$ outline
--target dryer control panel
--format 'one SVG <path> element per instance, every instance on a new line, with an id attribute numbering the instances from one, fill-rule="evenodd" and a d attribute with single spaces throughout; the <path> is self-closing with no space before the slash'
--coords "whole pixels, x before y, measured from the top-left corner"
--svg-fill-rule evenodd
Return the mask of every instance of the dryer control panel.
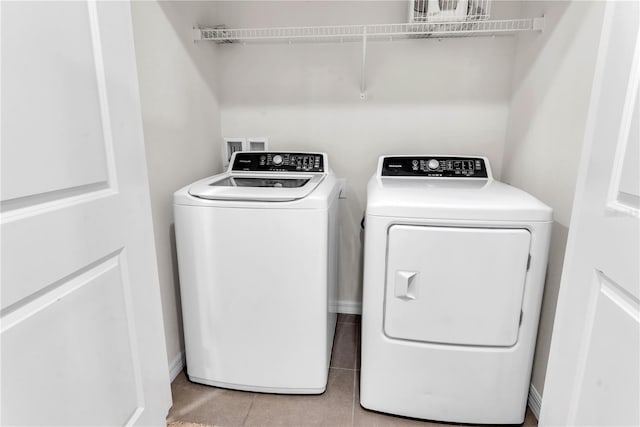
<path id="1" fill-rule="evenodd" d="M 325 172 L 324 155 L 320 153 L 303 153 L 281 152 L 235 152 L 231 170 L 236 171 L 280 172 Z"/>
<path id="2" fill-rule="evenodd" d="M 489 177 L 487 165 L 484 158 L 472 157 L 454 157 L 432 156 L 391 156 L 383 158 L 381 173 L 382 176 L 402 177 L 428 177 L 451 178 L 482 178 L 486 179 Z"/>

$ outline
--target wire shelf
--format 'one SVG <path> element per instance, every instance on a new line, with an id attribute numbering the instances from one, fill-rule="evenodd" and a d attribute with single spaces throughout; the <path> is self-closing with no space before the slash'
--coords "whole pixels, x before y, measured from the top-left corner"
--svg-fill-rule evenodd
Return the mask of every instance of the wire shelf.
<path id="1" fill-rule="evenodd" d="M 248 42 L 293 41 L 321 42 L 326 41 L 362 41 L 362 51 L 360 87 L 360 96 L 362 100 L 366 99 L 366 57 L 368 40 L 388 40 L 414 38 L 432 38 L 499 35 L 505 35 L 531 31 L 544 31 L 544 17 L 534 18 L 499 20 L 487 20 L 479 19 L 442 22 L 437 20 L 428 20 L 424 22 L 417 22 L 390 24 L 290 27 L 252 28 L 244 28 L 230 29 L 222 27 L 206 28 L 194 28 L 193 36 L 195 41 L 212 41 L 220 43 Z M 469 0 L 478 3 L 486 0 Z"/>
<path id="2" fill-rule="evenodd" d="M 345 41 L 360 40 L 364 37 L 375 38 L 449 37 L 512 34 L 519 32 L 542 30 L 545 18 L 528 18 L 524 19 L 492 20 L 483 20 L 456 22 L 424 22 L 393 24 L 298 27 L 244 28 L 237 29 L 217 28 L 194 28 L 194 40 L 213 41 L 223 43 L 276 40 L 334 40 Z"/>

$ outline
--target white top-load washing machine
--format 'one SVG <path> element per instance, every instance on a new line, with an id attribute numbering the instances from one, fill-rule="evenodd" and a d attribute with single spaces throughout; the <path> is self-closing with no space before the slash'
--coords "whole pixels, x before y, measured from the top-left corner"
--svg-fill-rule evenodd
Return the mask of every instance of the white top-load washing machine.
<path id="1" fill-rule="evenodd" d="M 321 153 L 263 152 L 238 152 L 233 155 L 227 172 L 201 180 L 174 193 L 175 226 L 188 376 L 192 381 L 221 387 L 262 392 L 309 394 L 321 393 L 325 390 L 337 315 L 329 309 L 337 291 L 338 197 L 341 185 L 329 168 L 326 154 Z"/>
<path id="2" fill-rule="evenodd" d="M 368 185 L 365 231 L 361 373 L 361 403 L 364 408 L 405 416 L 451 422 L 505 424 L 523 423 L 525 412 L 546 267 L 553 210 L 529 194 L 493 179 L 488 160 L 483 157 L 446 156 L 389 156 L 380 158 L 377 172 Z"/>

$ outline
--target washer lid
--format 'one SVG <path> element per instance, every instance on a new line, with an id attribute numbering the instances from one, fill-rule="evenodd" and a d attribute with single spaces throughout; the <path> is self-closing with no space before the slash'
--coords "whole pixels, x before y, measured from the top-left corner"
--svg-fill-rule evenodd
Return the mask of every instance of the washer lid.
<path id="1" fill-rule="evenodd" d="M 271 201 L 291 201 L 301 199 L 309 195 L 324 178 L 326 174 L 284 174 L 272 173 L 262 174 L 239 172 L 228 172 L 196 182 L 189 189 L 189 194 L 198 198 L 214 200 Z"/>

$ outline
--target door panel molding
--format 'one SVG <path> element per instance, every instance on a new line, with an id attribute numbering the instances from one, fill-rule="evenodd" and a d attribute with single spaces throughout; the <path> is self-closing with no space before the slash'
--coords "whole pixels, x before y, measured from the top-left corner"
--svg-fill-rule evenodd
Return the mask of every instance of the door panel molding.
<path id="1" fill-rule="evenodd" d="M 86 203 L 96 200 L 103 197 L 109 197 L 118 193 L 115 189 L 110 188 L 107 181 L 100 182 L 73 187 L 6 200 L 0 203 L 0 211 L 2 215 L 0 223 L 4 224 L 24 219 L 58 209 L 63 209 L 73 207 L 79 204 Z"/>
<path id="2" fill-rule="evenodd" d="M 81 287 L 87 284 L 91 279 L 96 277 L 113 268 L 123 248 L 120 249 L 85 266 L 59 280 L 43 287 L 38 291 L 25 297 L 6 307 L 0 310 L 0 314 L 3 319 L 0 332 L 4 332 L 24 320 L 40 311 Z"/>
<path id="3" fill-rule="evenodd" d="M 640 89 L 640 37 L 638 35 L 631 69 L 631 77 L 628 84 L 627 95 L 624 103 L 613 169 L 613 178 L 609 189 L 608 200 L 608 208 L 626 215 L 640 217 L 640 191 L 638 181 L 638 166 L 640 151 L 638 147 L 638 127 L 640 123 L 639 117 Z"/>
<path id="4" fill-rule="evenodd" d="M 101 130 L 101 141 L 94 139 L 87 139 L 86 144 L 97 144 L 103 147 L 97 151 L 102 151 L 101 159 L 93 158 L 92 161 L 100 163 L 99 169 L 104 169 L 105 175 L 100 172 L 82 173 L 78 174 L 67 172 L 67 178 L 54 177 L 53 182 L 63 186 L 57 187 L 44 182 L 41 186 L 42 191 L 36 192 L 32 181 L 20 190 L 15 179 L 7 182 L 3 187 L 3 198 L 0 204 L 0 210 L 3 214 L 2 223 L 33 214 L 37 215 L 48 209 L 56 209 L 74 206 L 80 202 L 89 202 L 97 197 L 92 193 L 103 193 L 112 194 L 118 192 L 118 186 L 108 96 L 97 9 L 95 0 L 86 1 L 89 33 L 85 35 L 90 38 L 91 52 L 87 52 L 91 57 L 95 79 L 93 83 L 96 93 L 95 108 L 84 108 L 85 112 L 95 110 L 99 117 L 95 117 L 95 123 L 99 123 Z M 49 99 L 34 118 L 37 120 L 47 108 L 73 111 L 78 105 L 65 105 L 61 99 L 58 106 Z M 84 52 L 68 52 L 61 46 L 59 55 L 67 57 L 68 62 L 81 63 L 85 57 Z M 16 129 L 12 128 L 2 135 L 14 144 L 19 143 L 16 139 Z M 56 144 L 56 139 L 67 135 L 63 132 L 50 135 L 52 144 Z M 71 93 L 73 81 L 58 82 L 61 87 L 67 87 Z M 15 147 L 5 146 L 3 151 L 8 150 L 9 157 L 16 151 Z M 65 164 L 66 171 L 73 171 L 74 164 Z M 17 83 L 10 80 L 2 83 Z M 22 212 L 14 214 L 15 209 Z M 77 139 L 81 135 L 73 134 Z M 13 73 L 12 78 L 18 78 Z M 33 207 L 33 213 L 28 210 Z M 65 126 L 59 125 L 60 130 Z M 31 127 L 38 127 L 37 123 Z M 71 161 L 71 157 L 64 160 Z M 48 182 L 47 177 L 42 180 Z M 69 128 L 74 127 L 68 123 Z M 68 144 L 63 138 L 62 142 Z M 8 192 L 8 198 L 4 198 Z M 67 154 L 72 155 L 70 150 Z"/>
<path id="5" fill-rule="evenodd" d="M 54 389 L 62 396 L 71 399 L 89 391 L 106 398 L 115 390 L 121 396 L 116 400 L 98 399 L 94 408 L 78 408 L 78 416 L 86 424 L 103 423 L 134 424 L 142 414 L 145 406 L 141 364 L 128 268 L 126 250 L 122 249 L 105 257 L 53 284 L 37 296 L 13 306 L 2 314 L 1 332 L 3 339 L 2 358 L 3 364 L 22 359 L 39 362 L 25 381 L 18 381 L 19 372 L 8 373 L 5 364 L 3 372 L 13 386 L 12 393 L 18 394 L 22 406 L 48 407 L 43 412 L 65 412 L 63 408 L 51 407 L 47 402 Z M 19 421 L 34 424 L 47 423 L 36 409 L 27 416 L 22 415 Z M 13 405 L 5 408 L 2 420 L 17 420 L 16 416 L 22 408 Z M 44 388 L 34 389 L 34 378 L 44 382 Z M 27 341 L 20 339 L 26 333 L 33 339 Z M 70 364 L 76 367 L 72 372 L 68 370 Z M 105 323 L 109 324 L 106 330 L 101 328 Z M 48 330 L 45 325 L 54 329 Z"/>
<path id="6" fill-rule="evenodd" d="M 118 192 L 117 172 L 115 160 L 114 147 L 112 133 L 112 128 L 107 91 L 104 60 L 102 50 L 102 46 L 96 0 L 87 0 L 87 4 L 89 12 L 91 35 L 97 84 L 98 89 L 104 142 L 105 144 L 105 155 L 107 164 L 108 182 L 108 187 L 115 192 Z"/>
<path id="7" fill-rule="evenodd" d="M 632 411 L 637 402 L 625 399 L 627 393 L 624 384 L 628 376 L 636 378 L 638 373 L 629 372 L 620 368 L 620 358 L 627 361 L 622 366 L 634 367 L 639 356 L 638 336 L 634 337 L 640 323 L 640 302 L 631 294 L 601 271 L 595 270 L 592 285 L 592 296 L 585 320 L 586 324 L 580 348 L 579 357 L 568 418 L 568 425 L 583 425 L 587 422 L 603 425 L 615 425 L 626 420 L 615 420 L 617 414 Z M 636 339 L 632 354 L 615 349 L 622 350 L 621 343 Z M 602 408 L 597 410 L 591 407 Z"/>

